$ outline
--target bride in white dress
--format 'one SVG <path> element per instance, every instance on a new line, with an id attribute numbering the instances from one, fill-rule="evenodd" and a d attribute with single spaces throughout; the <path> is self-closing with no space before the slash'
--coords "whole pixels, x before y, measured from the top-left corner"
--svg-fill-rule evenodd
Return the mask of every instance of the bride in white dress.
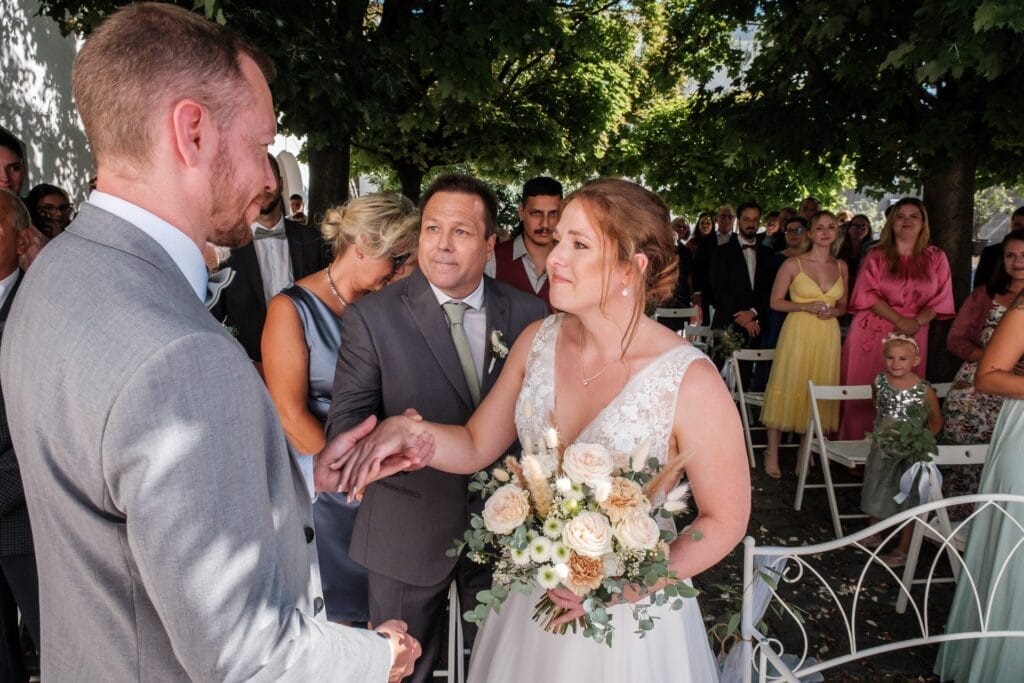
<path id="1" fill-rule="evenodd" d="M 690 529 L 702 532 L 700 541 L 684 533 L 671 545 L 670 566 L 684 580 L 710 567 L 732 550 L 744 534 L 750 510 L 750 483 L 740 424 L 734 405 L 713 365 L 686 341 L 643 315 L 644 304 L 662 301 L 673 289 L 677 268 L 676 244 L 667 209 L 657 196 L 627 181 L 604 179 L 589 183 L 567 197 L 556 231 L 558 242 L 547 262 L 552 306 L 564 312 L 529 326 L 512 347 L 500 377 L 465 427 L 436 425 L 405 416 L 388 418 L 348 462 L 352 491 L 395 470 L 386 454 L 433 441 L 434 453 L 430 466 L 447 472 L 472 473 L 493 463 L 517 438 L 537 444 L 553 419 L 562 443 L 598 442 L 617 452 L 629 452 L 646 439 L 653 455 L 669 466 L 681 465 L 699 512 Z M 468 677 L 470 683 L 540 683 L 545 681 L 632 682 L 714 681 L 719 677 L 696 599 L 687 599 L 682 611 L 651 607 L 656 627 L 643 638 L 638 637 L 628 604 L 613 607 L 614 644 L 611 648 L 575 634 L 554 635 L 532 620 L 533 607 L 540 595 L 539 587 L 531 596 L 513 592 L 498 614 L 489 615 L 477 637 Z M 561 620 L 570 621 L 583 614 L 580 598 L 564 588 L 548 591 L 553 603 L 568 610 Z M 625 591 L 630 603 L 646 599 L 634 590 Z"/>

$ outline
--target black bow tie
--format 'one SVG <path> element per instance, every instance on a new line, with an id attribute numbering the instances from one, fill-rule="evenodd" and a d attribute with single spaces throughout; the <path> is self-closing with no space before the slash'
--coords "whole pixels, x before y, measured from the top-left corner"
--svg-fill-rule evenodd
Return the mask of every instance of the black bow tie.
<path id="1" fill-rule="evenodd" d="M 754 244 L 742 244 L 741 246 L 741 250 L 754 249 L 756 249 L 756 243 Z"/>

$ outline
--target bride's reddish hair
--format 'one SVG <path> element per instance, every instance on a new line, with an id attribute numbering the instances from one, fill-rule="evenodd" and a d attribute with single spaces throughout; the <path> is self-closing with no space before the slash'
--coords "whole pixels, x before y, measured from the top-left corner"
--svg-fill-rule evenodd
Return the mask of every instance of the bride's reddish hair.
<path id="1" fill-rule="evenodd" d="M 614 178 L 601 178 L 587 183 L 567 196 L 563 203 L 563 208 L 574 201 L 579 201 L 584 212 L 601 233 L 607 237 L 615 249 L 615 262 L 637 269 L 634 256 L 643 253 L 648 261 L 647 269 L 637 273 L 636 284 L 639 290 L 633 315 L 624 340 L 624 348 L 628 345 L 646 306 L 655 306 L 667 300 L 673 292 L 678 278 L 678 256 L 676 235 L 672 229 L 670 211 L 658 195 L 632 182 Z M 602 307 L 609 294 L 611 261 L 602 282 Z"/>

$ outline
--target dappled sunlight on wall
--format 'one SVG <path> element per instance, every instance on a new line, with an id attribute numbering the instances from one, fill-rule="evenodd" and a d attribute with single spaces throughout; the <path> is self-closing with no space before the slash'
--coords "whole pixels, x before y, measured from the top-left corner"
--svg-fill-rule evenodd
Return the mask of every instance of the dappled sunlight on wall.
<path id="1" fill-rule="evenodd" d="M 85 198 L 88 180 L 93 171 L 91 153 L 72 100 L 71 87 L 71 70 L 76 51 L 76 38 L 62 36 L 56 23 L 50 19 L 36 16 L 39 4 L 34 0 L 0 0 L 0 93 L 0 123 L 25 142 L 28 174 L 24 191 L 41 182 L 52 183 L 67 189 L 76 203 Z"/>

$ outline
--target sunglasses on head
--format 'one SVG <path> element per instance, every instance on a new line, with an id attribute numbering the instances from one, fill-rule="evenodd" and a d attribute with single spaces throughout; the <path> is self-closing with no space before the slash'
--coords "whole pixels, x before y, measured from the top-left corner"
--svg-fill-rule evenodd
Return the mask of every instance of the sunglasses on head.
<path id="1" fill-rule="evenodd" d="M 784 232 L 787 234 L 802 234 L 807 230 L 802 226 L 798 226 L 796 227 L 787 227 Z"/>
<path id="2" fill-rule="evenodd" d="M 397 270 L 402 267 L 409 258 L 411 254 L 410 252 L 406 252 L 406 253 L 398 255 L 392 255 L 391 258 L 393 272 Z"/>

